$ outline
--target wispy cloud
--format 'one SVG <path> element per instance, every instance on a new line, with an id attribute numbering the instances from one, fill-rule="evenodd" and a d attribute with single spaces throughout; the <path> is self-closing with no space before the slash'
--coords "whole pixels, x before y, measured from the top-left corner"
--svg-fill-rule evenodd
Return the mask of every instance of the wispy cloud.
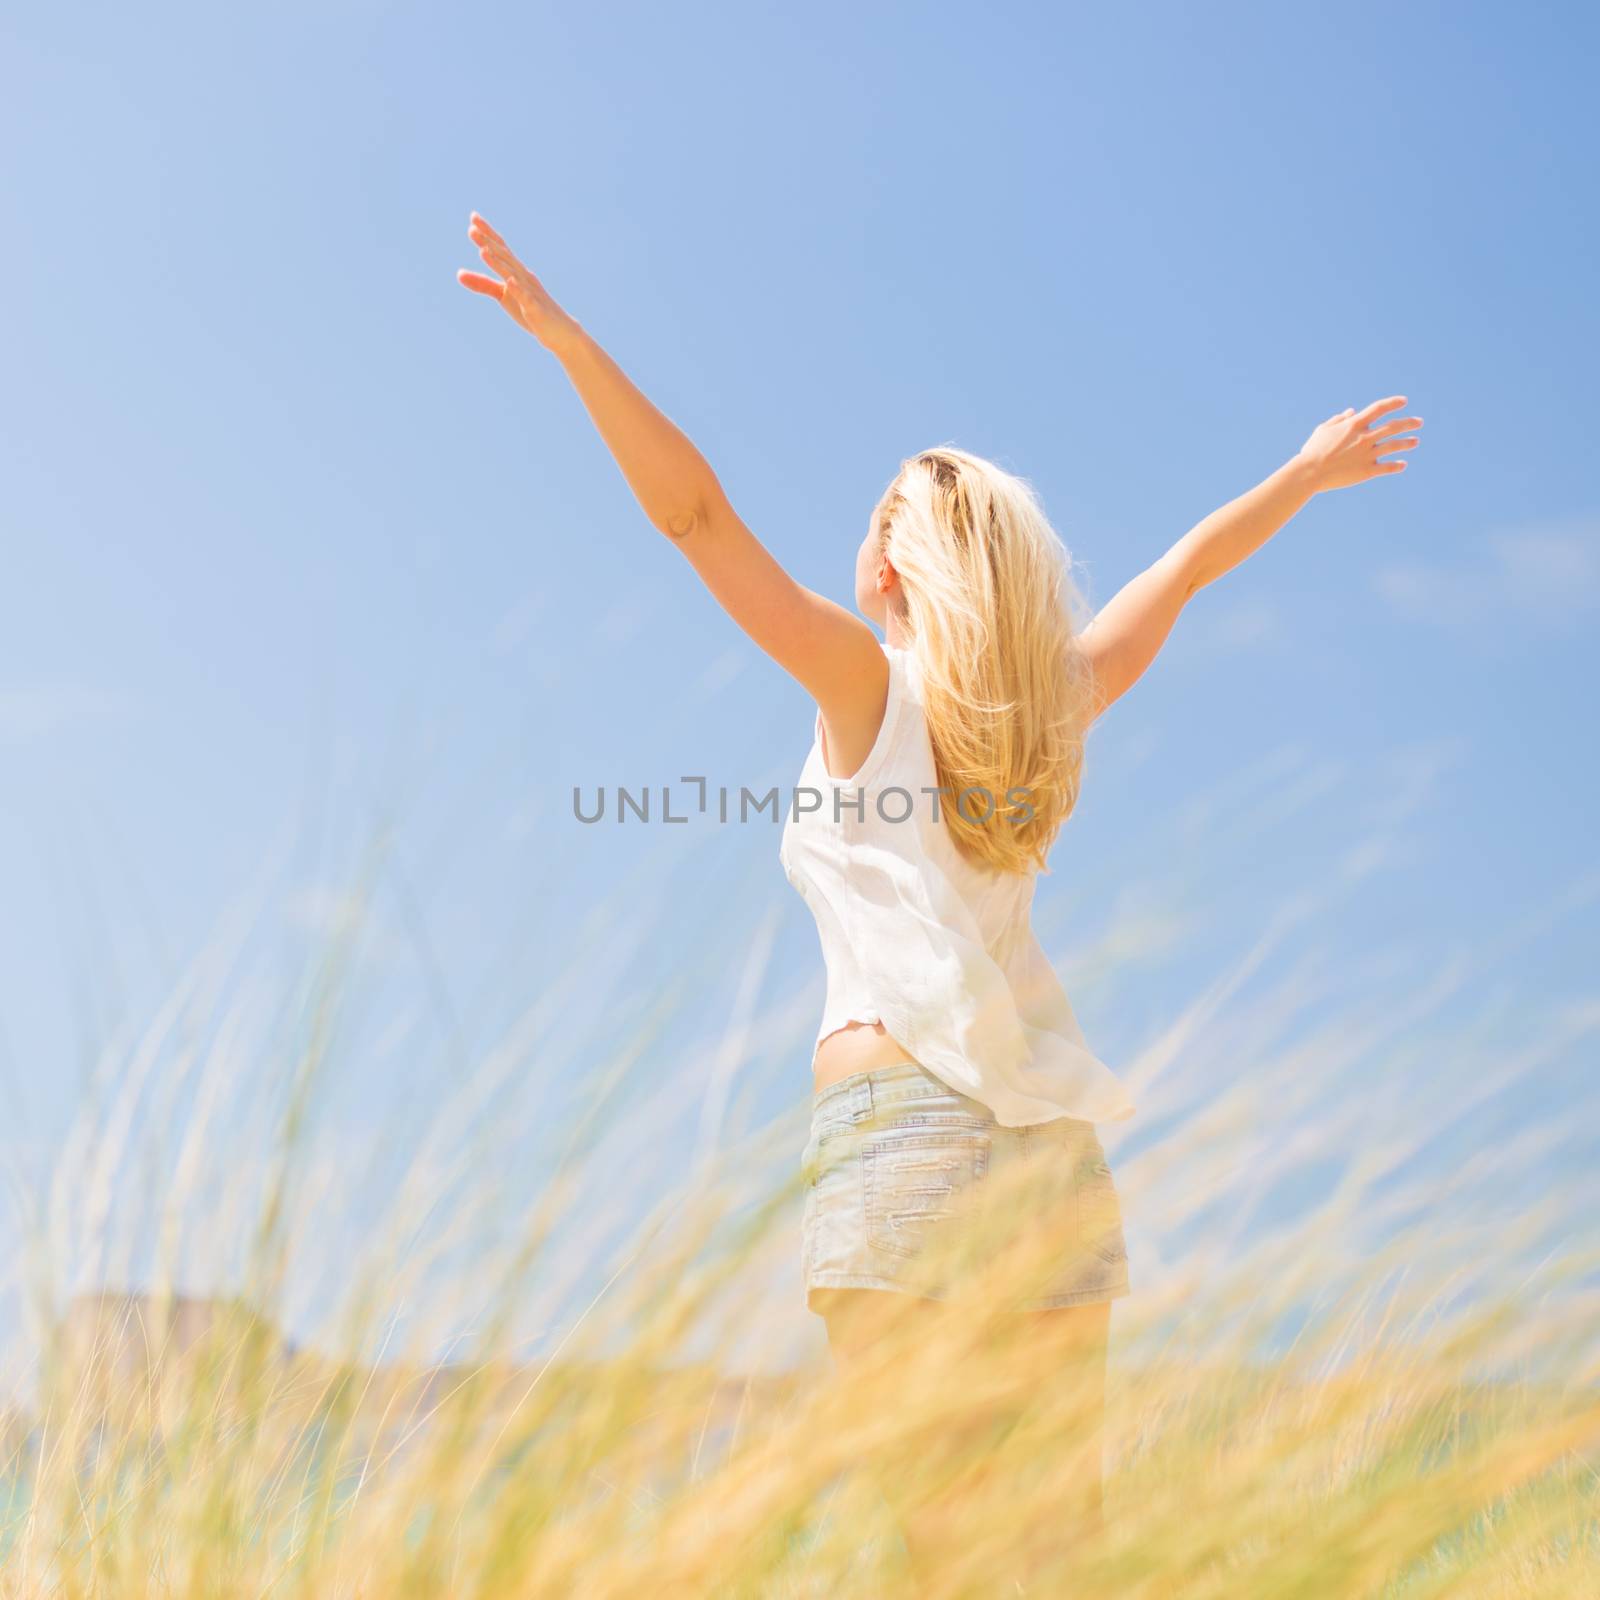
<path id="1" fill-rule="evenodd" d="M 36 686 L 20 688 L 0 688 L 0 740 L 25 740 L 53 733 L 64 727 L 83 721 L 125 715 L 131 704 L 128 697 L 107 691 L 64 686 Z"/>
<path id="2" fill-rule="evenodd" d="M 547 601 L 547 593 L 541 589 L 535 589 L 524 594 L 511 606 L 490 632 L 490 644 L 492 651 L 500 657 L 520 650 L 528 643 Z"/>
<path id="3" fill-rule="evenodd" d="M 709 697 L 733 681 L 745 671 L 748 664 L 748 650 L 739 648 L 729 648 L 712 661 L 695 685 L 696 689 L 701 695 Z"/>
<path id="4" fill-rule="evenodd" d="M 595 635 L 607 644 L 615 646 L 625 644 L 636 636 L 650 616 L 660 607 L 659 595 L 640 590 L 614 596 L 610 605 L 597 618 L 594 627 Z"/>
<path id="5" fill-rule="evenodd" d="M 1270 600 L 1239 601 L 1228 607 L 1206 611 L 1185 620 L 1184 646 L 1194 655 L 1228 656 L 1281 643 L 1290 635 L 1282 608 Z"/>
<path id="6" fill-rule="evenodd" d="M 1380 595 L 1395 611 L 1410 618 L 1446 625 L 1466 625 L 1496 618 L 1516 617 L 1546 624 L 1566 623 L 1600 604 L 1600 523 L 1594 522 L 1556 527 L 1535 527 L 1492 534 L 1480 540 L 1475 550 L 1457 563 L 1397 565 L 1380 569 L 1373 580 Z"/>

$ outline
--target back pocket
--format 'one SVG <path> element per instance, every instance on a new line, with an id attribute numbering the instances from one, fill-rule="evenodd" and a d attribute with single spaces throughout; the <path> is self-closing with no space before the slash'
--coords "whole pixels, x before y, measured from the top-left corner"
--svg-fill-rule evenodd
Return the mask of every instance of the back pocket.
<path id="1" fill-rule="evenodd" d="M 866 1241 L 874 1248 L 905 1258 L 915 1257 L 925 1249 L 931 1230 L 954 1228 L 970 1205 L 970 1189 L 988 1170 L 991 1135 L 978 1129 L 912 1127 L 904 1131 L 890 1132 L 864 1142 L 862 1149 Z"/>

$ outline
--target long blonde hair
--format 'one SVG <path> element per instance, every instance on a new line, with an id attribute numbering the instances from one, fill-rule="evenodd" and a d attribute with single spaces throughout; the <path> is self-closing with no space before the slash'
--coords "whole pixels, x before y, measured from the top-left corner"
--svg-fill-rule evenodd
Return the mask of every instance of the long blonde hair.
<path id="1" fill-rule="evenodd" d="M 1068 553 L 1027 482 L 983 458 L 945 444 L 906 459 L 873 513 L 879 544 L 900 577 L 900 623 L 921 671 L 927 720 L 941 791 L 941 807 L 958 849 L 970 859 L 1010 873 L 1043 870 L 1054 838 L 1077 802 L 1092 686 L 1091 667 L 1075 644 L 1075 610 L 1082 614 Z"/>

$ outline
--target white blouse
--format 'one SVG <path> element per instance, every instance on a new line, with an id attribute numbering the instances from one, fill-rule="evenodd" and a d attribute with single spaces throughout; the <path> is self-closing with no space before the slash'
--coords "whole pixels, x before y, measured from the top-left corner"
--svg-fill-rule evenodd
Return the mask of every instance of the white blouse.
<path id="1" fill-rule="evenodd" d="M 933 794 L 938 782 L 914 653 L 884 644 L 890 670 L 887 704 L 879 733 L 862 766 L 848 778 L 832 778 L 823 764 L 821 716 L 816 719 L 813 743 L 790 801 L 779 854 L 786 875 L 810 907 L 817 923 L 827 975 L 826 1000 L 817 1042 L 849 1021 L 879 1022 L 915 1061 L 948 1085 L 988 1106 L 1001 1126 L 1020 1126 L 1070 1116 L 1096 1122 L 1125 1120 L 1136 1110 L 1116 1075 L 1090 1051 L 1070 1003 L 1032 928 L 1031 911 L 1037 873 L 1005 873 L 971 861 L 956 848 L 942 813 L 949 798 Z"/>

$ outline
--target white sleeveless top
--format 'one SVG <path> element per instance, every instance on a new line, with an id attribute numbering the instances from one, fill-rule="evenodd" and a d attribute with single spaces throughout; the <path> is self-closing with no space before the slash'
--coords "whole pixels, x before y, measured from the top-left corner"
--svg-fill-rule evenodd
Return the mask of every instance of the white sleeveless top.
<path id="1" fill-rule="evenodd" d="M 818 927 L 827 974 L 826 1000 L 817 1042 L 850 1020 L 877 1022 L 922 1066 L 953 1088 L 987 1105 L 1001 1126 L 1020 1126 L 1070 1116 L 1096 1122 L 1125 1120 L 1136 1110 L 1119 1080 L 1088 1048 L 1070 1003 L 1031 926 L 1036 873 L 1004 873 L 970 861 L 956 848 L 946 822 L 921 697 L 920 678 L 912 652 L 884 644 L 891 672 L 881 731 L 861 767 L 847 779 L 831 777 L 823 764 L 821 718 L 790 804 L 779 853 L 786 876 L 808 903 Z"/>

